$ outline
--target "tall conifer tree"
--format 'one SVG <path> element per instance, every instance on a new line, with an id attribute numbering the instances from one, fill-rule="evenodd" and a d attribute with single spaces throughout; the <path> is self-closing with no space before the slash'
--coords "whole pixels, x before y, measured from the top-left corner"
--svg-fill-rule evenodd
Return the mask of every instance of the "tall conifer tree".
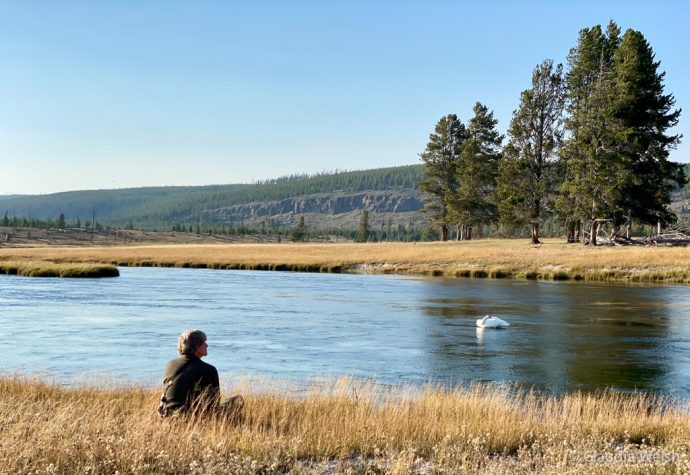
<path id="1" fill-rule="evenodd" d="M 633 217 L 647 224 L 668 224 L 675 221 L 675 215 L 668 210 L 671 192 L 677 187 L 686 183 L 683 165 L 668 160 L 669 152 L 676 147 L 680 140 L 679 135 L 667 135 L 667 130 L 678 123 L 681 109 L 674 109 L 675 99 L 672 94 L 664 94 L 663 79 L 666 73 L 657 71 L 661 63 L 656 61 L 651 47 L 640 32 L 628 29 L 625 33 L 615 54 L 613 63 L 616 83 L 616 91 L 614 111 L 621 124 L 618 140 L 622 145 L 618 150 L 630 168 L 631 180 L 624 186 L 618 212 L 613 216 L 617 231 L 623 222 Z"/>
<path id="2" fill-rule="evenodd" d="M 446 241 L 448 237 L 448 226 L 450 222 L 450 203 L 457 189 L 457 166 L 465 139 L 465 127 L 455 114 L 450 114 L 441 118 L 436 125 L 434 133 L 430 134 L 429 141 L 425 150 L 420 156 L 425 165 L 423 179 L 420 183 L 420 190 L 425 193 L 424 201 L 425 201 L 424 211 L 430 214 L 431 223 L 440 227 L 441 240 Z"/>
<path id="3" fill-rule="evenodd" d="M 557 181 L 556 167 L 558 154 L 562 139 L 562 116 L 564 104 L 564 84 L 561 64 L 554 68 L 552 60 L 546 60 L 535 68 L 532 77 L 532 87 L 522 92 L 520 106 L 514 113 L 508 132 L 509 142 L 499 163 L 499 173 L 496 194 L 496 199 L 502 223 L 512 227 L 530 224 L 532 244 L 540 243 L 540 224 L 551 212 Z"/>
<path id="4" fill-rule="evenodd" d="M 498 170 L 498 161 L 501 155 L 500 149 L 503 137 L 496 128 L 498 122 L 486 106 L 478 102 L 473 107 L 474 115 L 468 123 L 466 138 L 457 167 L 456 177 L 457 183 L 457 192 L 451 201 L 451 216 L 458 225 L 458 240 L 464 235 L 460 230 L 465 229 L 464 239 L 472 239 L 472 230 L 476 225 L 493 221 L 496 216 L 496 208 L 493 198 Z"/>
<path id="5" fill-rule="evenodd" d="M 611 21 L 605 34 L 599 25 L 581 30 L 577 46 L 570 53 L 568 57 L 570 68 L 566 77 L 567 87 L 567 109 L 569 114 L 565 122 L 570 135 L 561 152 L 565 167 L 565 176 L 557 203 L 558 208 L 568 221 L 573 223 L 586 219 L 590 222 L 590 237 L 592 244 L 596 244 L 596 236 L 599 224 L 610 216 L 620 197 L 620 188 L 627 179 L 625 168 L 614 150 L 616 131 L 620 126 L 612 111 L 611 103 L 615 92 L 615 84 L 611 70 L 615 51 L 620 40 L 620 29 Z"/>

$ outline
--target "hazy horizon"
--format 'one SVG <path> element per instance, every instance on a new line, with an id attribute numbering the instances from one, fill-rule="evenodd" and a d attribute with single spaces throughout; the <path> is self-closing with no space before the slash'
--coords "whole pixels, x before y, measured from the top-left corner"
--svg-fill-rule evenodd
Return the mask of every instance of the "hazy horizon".
<path id="1" fill-rule="evenodd" d="M 0 194 L 0 198 L 6 198 L 26 196 L 35 196 L 77 192 L 114 191 L 148 188 L 191 188 L 214 187 L 224 187 L 238 185 L 253 185 L 292 177 L 289 175 L 277 176 L 257 179 L 250 182 L 220 183 L 212 183 L 197 185 L 156 185 L 115 188 L 78 189 L 39 193 L 22 193 Z M 305 179 L 312 178 L 321 175 L 334 175 L 343 173 L 367 171 L 371 170 L 393 168 L 408 166 L 422 165 L 422 163 L 414 164 L 386 167 L 381 167 L 352 170 L 325 170 L 313 173 L 297 173 L 291 174 L 299 179 L 303 178 Z"/>

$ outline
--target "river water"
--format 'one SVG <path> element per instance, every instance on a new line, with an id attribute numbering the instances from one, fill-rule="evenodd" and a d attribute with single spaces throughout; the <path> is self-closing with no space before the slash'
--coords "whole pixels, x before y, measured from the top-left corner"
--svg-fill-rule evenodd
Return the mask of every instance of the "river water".
<path id="1" fill-rule="evenodd" d="M 592 390 L 602 388 L 653 391 L 685 399 L 690 398 L 690 286 L 646 286 L 504 280 L 456 279 L 377 275 L 322 274 L 153 268 L 121 268 L 119 279 L 65 279 L 0 276 L 0 340 L 5 344 L 0 372 L 49 376 L 64 384 L 90 379 L 149 384 L 159 383 L 164 362 L 176 356 L 176 338 L 186 328 L 202 328 L 209 337 L 208 362 L 218 367 L 222 384 L 233 384 L 237 379 L 262 377 L 300 383 L 323 377 L 347 375 L 362 379 L 374 378 L 385 384 L 426 384 L 456 385 L 476 381 L 515 383 L 558 393 L 575 389 Z M 478 330 L 474 321 L 485 314 L 495 314 L 512 324 L 505 330 Z"/>

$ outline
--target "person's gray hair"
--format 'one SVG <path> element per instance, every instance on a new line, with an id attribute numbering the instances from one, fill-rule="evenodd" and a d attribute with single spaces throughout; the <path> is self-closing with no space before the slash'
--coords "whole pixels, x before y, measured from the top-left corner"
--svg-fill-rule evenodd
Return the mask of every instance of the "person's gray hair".
<path id="1" fill-rule="evenodd" d="M 207 336 L 203 331 L 196 329 L 191 329 L 183 332 L 178 339 L 178 351 L 180 355 L 192 355 L 197 348 L 207 340 Z"/>

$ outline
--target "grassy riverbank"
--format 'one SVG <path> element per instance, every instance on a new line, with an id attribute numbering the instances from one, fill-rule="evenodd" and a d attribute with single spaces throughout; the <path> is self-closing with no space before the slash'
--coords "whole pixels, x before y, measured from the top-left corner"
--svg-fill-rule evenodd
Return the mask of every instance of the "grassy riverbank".
<path id="1" fill-rule="evenodd" d="M 107 264 L 81 263 L 57 263 L 48 261 L 28 260 L 20 261 L 0 261 L 0 274 L 16 275 L 30 277 L 54 277 L 79 278 L 115 277 L 119 276 L 119 272 L 116 266 Z"/>
<path id="2" fill-rule="evenodd" d="M 43 382 L 10 377 L 0 378 L 0 464 L 3 473 L 288 473 L 462 473 L 646 473 L 651 469 L 666 473 L 689 473 L 690 453 L 686 439 L 690 430 L 690 414 L 686 408 L 669 409 L 668 401 L 637 395 L 610 394 L 592 395 L 574 394 L 559 398 L 525 394 L 512 397 L 508 391 L 480 386 L 450 390 L 427 388 L 420 392 L 409 388 L 386 389 L 346 380 L 319 386 L 298 396 L 234 388 L 246 397 L 245 422 L 234 427 L 221 421 L 159 423 L 155 413 L 158 391 L 147 389 L 63 389 Z"/>
<path id="3" fill-rule="evenodd" d="M 384 273 L 421 274 L 473 277 L 642 282 L 690 283 L 690 249 L 682 247 L 590 247 L 577 244 L 566 244 L 561 240 L 547 240 L 543 245 L 533 246 L 525 240 L 500 239 L 463 242 L 405 243 L 372 243 L 360 244 L 348 243 L 180 245 L 117 246 L 101 247 L 62 247 L 0 248 L 0 263 L 7 261 L 41 261 L 56 264 L 95 263 L 130 266 L 150 266 L 326 272 L 360 271 Z"/>

